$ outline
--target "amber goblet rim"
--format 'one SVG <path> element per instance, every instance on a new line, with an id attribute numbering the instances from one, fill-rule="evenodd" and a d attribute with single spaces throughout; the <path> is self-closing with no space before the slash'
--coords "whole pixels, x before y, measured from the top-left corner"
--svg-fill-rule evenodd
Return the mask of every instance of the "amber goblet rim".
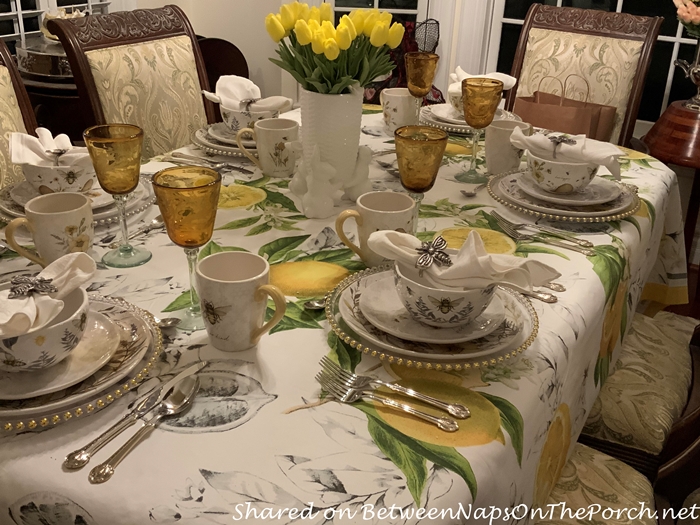
<path id="1" fill-rule="evenodd" d="M 410 140 L 414 137 L 404 135 L 404 133 L 428 133 L 438 135 L 437 137 L 433 138 L 420 139 L 420 143 L 431 143 L 436 144 L 449 138 L 449 134 L 442 130 L 430 126 L 412 125 L 404 126 L 396 129 L 394 133 L 395 139 Z"/>
<path id="2" fill-rule="evenodd" d="M 435 53 L 427 52 L 423 52 L 417 51 L 419 52 L 409 52 L 404 55 L 406 59 L 411 58 L 415 58 L 425 60 L 434 60 L 439 59 L 439 55 Z"/>
<path id="3" fill-rule="evenodd" d="M 468 86 L 475 87 L 498 88 L 499 86 L 502 90 L 504 85 L 502 81 L 495 79 L 479 77 L 471 77 L 463 80 L 461 85 L 463 90 Z"/>
<path id="4" fill-rule="evenodd" d="M 89 127 L 82 133 L 86 143 L 89 141 L 94 142 L 116 142 L 133 140 L 142 138 L 144 134 L 143 129 L 135 125 L 118 123 L 113 123 L 109 124 L 102 124 Z M 95 133 L 102 130 L 113 129 L 121 128 L 125 130 L 130 130 L 130 133 L 125 133 L 122 135 L 109 137 L 96 135 Z"/>
<path id="5" fill-rule="evenodd" d="M 166 190 L 184 191 L 188 191 L 205 188 L 216 185 L 222 181 L 221 174 L 217 171 L 207 167 L 191 166 L 177 166 L 175 167 L 169 167 L 155 173 L 152 180 L 153 185 Z M 173 172 L 181 172 L 189 169 L 195 169 L 201 173 L 215 176 L 215 179 L 205 184 L 194 186 L 184 187 L 176 187 L 163 184 L 158 181 L 159 178 Z"/>

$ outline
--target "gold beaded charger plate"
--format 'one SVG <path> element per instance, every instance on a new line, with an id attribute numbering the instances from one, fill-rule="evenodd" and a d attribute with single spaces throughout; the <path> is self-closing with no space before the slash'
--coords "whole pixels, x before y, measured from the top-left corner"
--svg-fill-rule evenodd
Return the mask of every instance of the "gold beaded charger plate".
<path id="1" fill-rule="evenodd" d="M 458 370 L 495 364 L 515 357 L 531 345 L 537 335 L 539 324 L 538 317 L 529 300 L 510 290 L 499 288 L 498 293 L 506 312 L 504 322 L 487 336 L 458 344 L 440 344 L 409 341 L 387 333 L 374 326 L 363 316 L 359 306 L 360 298 L 370 276 L 394 270 L 389 266 L 381 266 L 356 273 L 342 281 L 326 298 L 326 316 L 333 331 L 346 343 L 362 352 L 396 364 L 420 368 L 453 369 Z"/>
<path id="2" fill-rule="evenodd" d="M 0 427 L 6 432 L 16 432 L 49 428 L 73 418 L 85 417 L 102 409 L 141 383 L 147 376 L 162 351 L 162 334 L 151 314 L 123 300 L 90 294 L 90 310 L 102 314 L 116 326 L 120 339 L 118 347 L 109 362 L 88 378 L 66 389 L 42 396 L 29 399 L 10 401 L 0 401 Z"/>
<path id="3" fill-rule="evenodd" d="M 606 222 L 619 220 L 632 215 L 640 209 L 640 200 L 637 194 L 637 188 L 629 184 L 621 184 L 622 190 L 617 198 L 609 202 L 588 206 L 584 209 L 580 206 L 568 206 L 541 201 L 523 192 L 518 183 L 518 176 L 520 172 L 509 172 L 491 178 L 487 187 L 490 194 L 496 201 L 520 212 L 540 218 L 556 221 L 583 222 Z"/>
<path id="4" fill-rule="evenodd" d="M 244 153 L 236 146 L 232 146 L 221 142 L 215 139 L 207 132 L 207 127 L 196 131 L 192 139 L 194 144 L 202 149 L 206 152 L 217 155 L 237 157 L 245 157 Z M 247 150 L 253 155 L 257 156 L 257 149 L 251 148 Z"/>

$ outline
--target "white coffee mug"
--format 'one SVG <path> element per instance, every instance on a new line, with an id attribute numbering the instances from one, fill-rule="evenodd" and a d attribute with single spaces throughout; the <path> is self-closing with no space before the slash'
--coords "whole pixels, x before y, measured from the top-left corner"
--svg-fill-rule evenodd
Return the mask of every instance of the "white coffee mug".
<path id="1" fill-rule="evenodd" d="M 262 170 L 263 174 L 272 177 L 284 178 L 289 177 L 293 174 L 297 157 L 297 150 L 292 143 L 298 141 L 299 124 L 294 120 L 276 118 L 256 121 L 253 128 L 245 128 L 238 131 L 236 138 L 239 149 Z M 245 148 L 242 142 L 247 133 L 252 133 L 253 137 L 256 142 L 257 158 Z"/>
<path id="2" fill-rule="evenodd" d="M 523 151 L 517 148 L 511 144 L 510 138 L 515 128 L 520 128 L 527 137 L 533 133 L 533 126 L 527 123 L 515 121 L 495 121 L 486 128 L 485 137 L 485 156 L 487 171 L 491 174 L 497 174 L 506 172 L 517 169 L 520 165 Z"/>
<path id="3" fill-rule="evenodd" d="M 385 131 L 389 134 L 393 136 L 394 131 L 400 127 L 411 125 L 417 125 L 419 120 L 420 101 L 412 96 L 407 88 L 389 88 L 380 91 L 380 102 L 382 106 L 385 126 Z"/>
<path id="4" fill-rule="evenodd" d="M 92 248 L 94 234 L 93 217 L 90 199 L 79 193 L 54 193 L 32 198 L 25 206 L 25 218 L 16 218 L 9 223 L 5 232 L 8 243 L 13 250 L 24 257 L 44 267 L 66 254 L 77 252 L 87 252 Z M 15 238 L 15 231 L 21 226 L 25 226 L 32 236 L 38 256 L 18 244 Z"/>
<path id="5" fill-rule="evenodd" d="M 376 266 L 386 262 L 385 258 L 372 251 L 367 245 L 368 237 L 374 232 L 382 230 L 391 230 L 411 233 L 413 228 L 415 201 L 405 193 L 386 191 L 365 193 L 357 199 L 357 210 L 345 210 L 339 214 L 335 222 L 336 231 L 341 240 L 354 252 L 360 257 L 367 266 Z M 351 217 L 355 219 L 357 226 L 359 241 L 359 247 L 349 240 L 343 229 L 345 221 Z"/>
<path id="6" fill-rule="evenodd" d="M 279 288 L 269 284 L 270 267 L 265 259 L 255 254 L 243 252 L 221 252 L 209 256 L 199 261 L 196 270 L 197 288 L 206 329 L 213 346 L 220 350 L 230 352 L 243 351 L 257 344 L 261 336 L 266 333 L 281 321 L 286 311 L 286 298 Z M 264 324 L 268 296 L 273 299 L 275 306 L 274 316 Z"/>

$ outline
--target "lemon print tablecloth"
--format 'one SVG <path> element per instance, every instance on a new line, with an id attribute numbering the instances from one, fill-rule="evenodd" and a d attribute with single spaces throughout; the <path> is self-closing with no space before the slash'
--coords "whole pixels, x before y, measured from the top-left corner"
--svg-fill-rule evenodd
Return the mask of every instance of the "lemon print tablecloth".
<path id="1" fill-rule="evenodd" d="M 456 249 L 473 229 L 480 233 L 489 251 L 537 259 L 557 268 L 567 289 L 556 304 L 533 303 L 540 320 L 539 334 L 530 348 L 516 359 L 456 373 L 401 367 L 359 353 L 330 333 L 322 312 L 304 310 L 303 301 L 319 296 L 364 265 L 339 240 L 332 217 L 326 220 L 306 219 L 299 199 L 288 191 L 289 180 L 263 178 L 259 172 L 225 171 L 214 236 L 199 256 L 239 249 L 263 255 L 271 264 L 271 280 L 289 296 L 285 318 L 253 349 L 233 355 L 213 350 L 205 333 L 165 333 L 167 350 L 154 366 L 159 375 L 100 412 L 40 433 L 0 434 L 0 524 L 35 524 L 142 525 L 156 523 L 417 523 L 417 509 L 438 509 L 434 523 L 488 523 L 488 512 L 451 520 L 458 507 L 510 509 L 544 503 L 562 471 L 598 393 L 618 355 L 621 341 L 640 302 L 681 303 L 687 301 L 686 270 L 679 191 L 675 174 L 657 160 L 632 152 L 622 159 L 622 181 L 638 186 L 643 205 L 634 216 L 612 224 L 572 225 L 571 230 L 595 244 L 593 257 L 537 243 L 511 241 L 487 214 L 493 208 L 519 223 L 530 220 L 495 203 L 484 189 L 468 200 L 459 193 L 485 181 L 482 159 L 478 175 L 468 174 L 468 141 L 453 136 L 434 188 L 428 193 L 420 210 L 419 237 L 427 241 L 440 234 Z M 190 412 L 161 426 L 119 466 L 113 479 L 100 487 L 88 484 L 87 469 L 70 473 L 61 471 L 62 457 L 97 436 L 124 413 L 137 397 L 197 360 L 210 361 L 202 373 L 202 389 Z M 314 377 L 325 354 L 346 368 L 403 384 L 469 407 L 473 415 L 452 435 L 420 421 L 364 402 L 349 407 L 322 399 Z M 122 298 L 165 318 L 187 306 L 189 284 L 185 256 L 162 232 L 153 232 L 137 241 L 153 252 L 153 259 L 142 267 L 123 270 L 100 268 L 88 290 Z M 381 114 L 364 114 L 361 141 L 378 153 L 372 158 L 371 177 L 375 190 L 401 191 L 392 139 L 383 132 Z M 22 259 L 5 256 L 0 265 L 2 275 L 39 270 Z M 97 231 L 94 253 L 98 261 L 117 232 Z M 99 464 L 124 440 L 124 436 L 96 455 L 91 463 Z M 132 228 L 159 214 L 154 206 Z M 151 163 L 142 169 L 146 174 L 166 165 Z M 337 212 L 353 205 L 348 200 L 337 207 Z M 304 512 L 293 520 L 289 508 Z M 247 160 L 233 160 L 253 171 Z"/>

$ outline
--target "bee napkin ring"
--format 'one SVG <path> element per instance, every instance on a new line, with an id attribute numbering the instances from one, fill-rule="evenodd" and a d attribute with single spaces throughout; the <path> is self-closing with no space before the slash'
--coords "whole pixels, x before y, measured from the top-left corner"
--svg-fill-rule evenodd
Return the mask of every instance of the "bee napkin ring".
<path id="1" fill-rule="evenodd" d="M 452 262 L 450 256 L 443 250 L 447 247 L 447 243 L 442 236 L 438 236 L 431 242 L 422 242 L 421 246 L 415 250 L 420 254 L 421 254 L 416 262 L 416 267 L 420 269 L 419 276 L 422 276 L 423 270 L 430 267 L 434 263 L 440 266 L 451 266 Z"/>
<path id="2" fill-rule="evenodd" d="M 12 278 L 10 292 L 7 297 L 10 299 L 20 297 L 27 296 L 35 292 L 44 295 L 57 292 L 58 290 L 55 286 L 51 284 L 52 280 L 40 277 L 18 276 Z"/>

